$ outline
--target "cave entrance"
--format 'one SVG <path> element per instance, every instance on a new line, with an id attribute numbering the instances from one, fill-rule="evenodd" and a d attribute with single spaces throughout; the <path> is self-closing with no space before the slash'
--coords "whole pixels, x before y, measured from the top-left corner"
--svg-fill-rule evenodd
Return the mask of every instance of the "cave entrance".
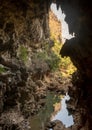
<path id="1" fill-rule="evenodd" d="M 49 20 L 50 36 L 51 40 L 54 41 L 54 47 L 53 45 L 52 49 L 56 56 L 60 58 L 59 67 L 58 65 L 59 69 L 59 72 L 61 72 L 61 75 L 65 77 L 68 77 L 69 76 L 76 71 L 76 67 L 73 64 L 70 58 L 68 57 L 61 58 L 60 53 L 60 51 L 62 47 L 66 40 L 69 40 L 75 37 L 75 34 L 74 33 L 72 34 L 69 33 L 69 29 L 68 25 L 65 20 L 66 15 L 63 13 L 61 7 L 58 8 L 58 11 L 57 9 L 57 5 L 54 3 L 52 3 L 50 7 L 49 16 Z"/>
<path id="2" fill-rule="evenodd" d="M 65 18 L 67 16 L 62 11 L 61 7 L 60 7 L 57 9 L 57 5 L 54 3 L 51 4 L 50 8 L 52 13 L 52 11 L 57 18 L 59 22 L 61 23 L 61 39 L 62 39 L 62 43 L 65 43 L 66 39 L 70 39 L 76 36 L 74 36 L 74 33 L 72 35 L 69 33 L 69 27 L 68 27 L 68 24 L 66 23 Z M 58 29 L 58 28 L 57 29 Z M 59 30 L 58 30 L 59 31 Z M 56 34 L 55 35 L 56 35 Z"/>
<path id="3" fill-rule="evenodd" d="M 68 111 L 66 102 L 70 100 L 70 96 L 68 94 L 68 85 L 71 85 L 71 75 L 76 69 L 74 65 L 72 63 L 69 57 L 61 58 L 61 56 L 59 54 L 60 50 L 64 43 L 66 39 L 70 39 L 74 37 L 74 35 L 69 34 L 68 24 L 65 21 L 65 14 L 63 14 L 61 8 L 60 8 L 57 10 L 56 4 L 52 3 L 51 6 L 49 13 L 49 18 L 50 36 L 51 40 L 54 42 L 54 46 L 53 43 L 50 49 L 51 49 L 48 56 L 50 58 L 51 56 L 49 63 L 51 63 L 51 66 L 53 69 L 52 75 L 49 77 L 44 77 L 46 78 L 45 81 L 50 82 L 50 78 L 52 83 L 53 82 L 49 88 L 49 90 L 47 93 L 46 98 L 45 102 L 46 101 L 45 107 L 43 107 L 39 113 L 31 119 L 31 128 L 35 130 L 37 129 L 40 130 L 40 129 L 44 130 L 45 128 L 46 123 L 49 121 L 56 123 L 56 119 L 58 121 L 57 123 L 59 123 L 59 121 L 63 123 L 64 124 L 59 126 L 61 127 L 65 127 L 63 128 L 66 129 L 74 124 L 74 120 L 72 114 Z M 55 87 L 56 82 L 60 82 L 60 84 L 58 84 L 60 88 L 59 89 Z M 48 127 L 48 130 L 52 130 L 53 125 L 51 123 L 50 126 L 46 126 Z M 61 93 L 61 91 L 62 85 L 65 92 L 63 93 Z M 63 84 L 61 83 L 61 79 L 63 79 Z M 51 78 L 52 76 L 52 80 Z"/>

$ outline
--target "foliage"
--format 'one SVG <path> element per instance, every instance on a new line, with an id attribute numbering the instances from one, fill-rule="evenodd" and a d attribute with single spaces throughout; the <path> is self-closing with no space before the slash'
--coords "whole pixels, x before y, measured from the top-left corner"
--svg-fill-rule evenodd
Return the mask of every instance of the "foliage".
<path id="1" fill-rule="evenodd" d="M 54 39 L 54 45 L 51 49 L 49 46 L 49 43 L 46 43 L 43 50 L 41 50 L 35 54 L 34 58 L 38 59 L 44 63 L 44 62 L 48 64 L 47 65 L 51 68 L 49 69 L 53 72 L 54 71 L 59 71 L 59 74 L 61 71 L 61 75 L 64 76 L 68 76 L 73 73 L 76 69 L 72 63 L 69 57 L 66 57 L 62 58 L 60 54 L 59 55 L 60 51 L 61 47 L 62 49 L 62 44 Z"/>
<path id="2" fill-rule="evenodd" d="M 76 69 L 72 62 L 71 61 L 69 57 L 63 57 L 65 58 L 61 58 L 61 66 L 60 64 L 61 72 L 62 76 L 68 76 L 72 74 L 72 72 L 73 74 Z"/>
<path id="3" fill-rule="evenodd" d="M 47 94 L 45 107 L 44 108 L 42 111 L 41 109 L 40 116 L 41 117 L 43 121 L 45 121 L 50 118 L 51 114 L 53 114 L 54 110 L 54 108 L 55 104 L 60 103 L 61 99 L 63 98 L 63 94 L 62 97 L 62 98 L 58 95 L 54 95 L 56 94 L 53 92 L 48 92 Z M 44 113 L 44 114 L 43 115 L 43 113 Z"/>
<path id="4" fill-rule="evenodd" d="M 4 67 L 0 66 L 0 73 L 2 73 L 6 71 Z"/>
<path id="5" fill-rule="evenodd" d="M 60 68 L 58 68 L 60 71 L 62 76 L 68 76 L 73 73 L 76 69 L 72 62 L 71 63 L 71 59 L 69 57 L 65 57 L 63 58 L 59 55 L 60 51 L 61 47 L 62 49 L 62 44 L 57 41 L 54 39 L 55 44 L 54 45 L 52 49 L 55 54 L 57 55 L 57 58 L 58 56 L 60 60 L 59 61 L 58 67 Z"/>
<path id="6" fill-rule="evenodd" d="M 27 48 L 23 47 L 25 46 L 20 46 L 19 51 L 19 56 L 21 59 L 22 60 L 25 62 L 26 62 L 28 57 L 28 53 Z"/>
<path id="7" fill-rule="evenodd" d="M 47 64 L 48 63 L 51 70 L 54 71 L 58 70 L 60 61 L 60 58 L 52 51 L 51 55 L 50 56 L 47 60 Z"/>
<path id="8" fill-rule="evenodd" d="M 38 51 L 34 57 L 35 58 L 39 59 L 39 60 L 44 62 L 47 63 L 47 64 L 49 67 L 51 71 L 56 71 L 58 69 L 59 65 L 60 59 L 53 51 L 48 49 L 49 48 L 49 44 L 47 48 L 47 45 L 46 48 L 43 50 L 39 52 Z"/>

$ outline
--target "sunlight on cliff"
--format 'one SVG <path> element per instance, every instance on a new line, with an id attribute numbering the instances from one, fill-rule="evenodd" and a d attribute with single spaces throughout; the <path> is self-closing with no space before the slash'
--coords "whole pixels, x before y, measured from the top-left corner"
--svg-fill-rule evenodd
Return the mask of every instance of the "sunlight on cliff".
<path id="1" fill-rule="evenodd" d="M 64 43 L 66 39 L 70 39 L 74 37 L 74 33 L 73 35 L 69 34 L 69 30 L 68 25 L 65 20 L 66 15 L 62 12 L 61 8 L 59 7 L 58 11 L 57 8 L 56 4 L 52 3 L 51 5 L 51 9 L 55 15 L 56 15 L 58 19 L 61 23 L 62 27 L 62 42 Z"/>
<path id="2" fill-rule="evenodd" d="M 52 3 L 54 4 L 51 4 L 51 8 L 49 14 L 49 20 L 50 34 L 50 38 L 53 40 L 54 44 L 52 48 L 51 48 L 52 50 L 57 56 L 60 60 L 59 63 L 59 72 L 61 72 L 61 75 L 65 77 L 66 77 L 72 74 L 76 69 L 72 62 L 71 61 L 69 57 L 67 57 L 61 58 L 60 54 L 59 54 L 62 47 L 66 40 L 66 39 L 70 39 L 74 37 L 74 33 L 73 35 L 69 34 L 69 30 L 68 25 L 65 21 L 66 20 L 64 20 L 66 16 L 65 16 L 64 12 L 63 14 L 61 8 L 60 8 L 57 10 L 56 4 Z"/>

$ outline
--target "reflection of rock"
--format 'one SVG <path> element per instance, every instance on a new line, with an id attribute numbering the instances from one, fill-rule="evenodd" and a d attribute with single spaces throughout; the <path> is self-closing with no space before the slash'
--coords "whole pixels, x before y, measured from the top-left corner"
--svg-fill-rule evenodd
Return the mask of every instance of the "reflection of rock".
<path id="1" fill-rule="evenodd" d="M 55 122 L 48 122 L 46 126 L 47 130 L 48 128 L 52 128 L 57 124 Z"/>
<path id="2" fill-rule="evenodd" d="M 65 128 L 65 127 L 61 121 L 60 120 L 56 120 L 52 122 L 50 122 L 48 123 L 45 130 L 49 130 L 51 128 L 53 130 L 76 130 L 71 128 L 73 127 Z"/>
<path id="3" fill-rule="evenodd" d="M 61 110 L 61 103 L 58 103 L 54 104 L 54 111 L 57 112 Z"/>
<path id="4" fill-rule="evenodd" d="M 47 124 L 47 128 L 52 128 L 54 130 L 64 130 L 65 128 L 65 127 L 61 121 L 57 120 L 56 120 L 52 122 L 50 122 Z"/>
<path id="5" fill-rule="evenodd" d="M 52 106 L 54 106 L 54 112 L 52 113 L 51 120 L 56 116 L 54 115 L 58 115 L 57 114 L 61 109 L 61 102 L 57 103 L 56 103 Z"/>
<path id="6" fill-rule="evenodd" d="M 54 121 L 56 125 L 53 127 L 53 130 L 62 130 L 66 127 L 62 124 L 62 122 L 58 120 L 56 120 Z"/>

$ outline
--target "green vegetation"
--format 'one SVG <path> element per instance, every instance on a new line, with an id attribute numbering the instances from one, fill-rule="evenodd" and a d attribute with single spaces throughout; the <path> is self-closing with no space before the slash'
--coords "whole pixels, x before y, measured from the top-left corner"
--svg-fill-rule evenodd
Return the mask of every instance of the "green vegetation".
<path id="1" fill-rule="evenodd" d="M 60 51 L 61 47 L 62 49 L 62 44 L 56 41 L 55 42 L 53 49 L 52 47 L 53 52 L 57 55 L 57 58 L 58 56 L 60 60 L 58 61 L 60 61 L 58 66 L 60 67 L 58 68 L 61 73 L 62 76 L 66 77 L 73 73 L 76 69 L 72 62 L 71 61 L 69 57 L 65 57 L 63 58 L 59 55 Z"/>
<path id="2" fill-rule="evenodd" d="M 27 48 L 23 47 L 25 46 L 20 46 L 19 51 L 19 57 L 20 57 L 23 62 L 24 60 L 24 64 L 26 62 L 28 57 L 28 53 Z"/>
<path id="3" fill-rule="evenodd" d="M 56 94 L 56 96 L 54 92 L 50 93 L 52 92 L 48 92 L 47 94 L 45 106 L 40 110 L 39 114 L 34 116 L 31 121 L 31 128 L 34 130 L 38 129 L 39 127 L 39 129 L 42 128 L 42 124 L 46 124 L 52 116 L 53 115 L 54 115 L 55 110 L 54 105 L 60 103 L 61 99 L 62 98 L 63 98 L 63 95 L 62 96 L 62 97 L 61 97 Z M 34 124 L 36 125 L 33 125 Z"/>
<path id="4" fill-rule="evenodd" d="M 48 47 L 47 45 L 45 49 L 44 47 L 44 50 L 36 53 L 34 57 L 34 59 L 39 59 L 39 60 L 44 62 L 47 63 L 47 64 L 49 67 L 51 71 L 56 71 L 59 67 L 60 58 L 51 50 L 49 50 L 49 46 L 47 43 Z"/>
<path id="5" fill-rule="evenodd" d="M 5 72 L 6 71 L 4 67 L 0 66 L 0 74 Z"/>
<path id="6" fill-rule="evenodd" d="M 36 53 L 34 57 L 33 55 L 34 59 L 39 59 L 39 61 L 43 61 L 43 64 L 45 61 L 45 64 L 46 62 L 52 72 L 57 71 L 58 73 L 58 70 L 60 74 L 60 71 L 62 76 L 66 76 L 66 77 L 73 73 L 76 69 L 72 63 L 69 57 L 66 57 L 62 58 L 60 54 L 59 55 L 60 51 L 61 47 L 62 49 L 62 45 L 59 41 L 58 43 L 54 38 L 54 45 L 51 49 L 49 46 L 49 43 L 46 43 L 45 47 L 44 45 L 44 49 Z"/>
<path id="7" fill-rule="evenodd" d="M 76 69 L 72 62 L 71 61 L 69 57 L 63 57 L 65 58 L 61 58 L 61 65 L 60 69 L 61 67 L 61 72 L 62 76 L 68 76 L 73 73 Z"/>
<path id="8" fill-rule="evenodd" d="M 44 111 L 46 119 L 47 118 L 54 112 L 54 108 L 55 104 L 60 103 L 61 99 L 62 98 L 58 95 L 54 95 L 56 94 L 52 92 L 53 93 L 48 92 L 47 95 L 45 108 Z M 63 97 L 63 96 L 62 95 L 62 97 Z"/>

